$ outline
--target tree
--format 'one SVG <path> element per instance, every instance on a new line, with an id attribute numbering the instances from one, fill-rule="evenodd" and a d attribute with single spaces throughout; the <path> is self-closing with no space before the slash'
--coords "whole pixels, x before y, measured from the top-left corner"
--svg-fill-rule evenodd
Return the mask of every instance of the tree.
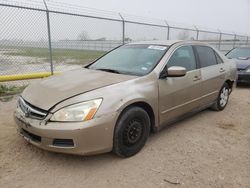
<path id="1" fill-rule="evenodd" d="M 178 38 L 178 39 L 182 40 L 186 40 L 189 39 L 189 32 L 187 31 L 181 31 L 180 33 L 179 31 Z"/>
<path id="2" fill-rule="evenodd" d="M 124 41 L 127 42 L 131 42 L 133 40 L 131 38 L 127 37 L 125 37 Z"/>
<path id="3" fill-rule="evenodd" d="M 77 37 L 77 40 L 90 40 L 90 38 L 87 32 L 86 31 L 82 31 Z"/>

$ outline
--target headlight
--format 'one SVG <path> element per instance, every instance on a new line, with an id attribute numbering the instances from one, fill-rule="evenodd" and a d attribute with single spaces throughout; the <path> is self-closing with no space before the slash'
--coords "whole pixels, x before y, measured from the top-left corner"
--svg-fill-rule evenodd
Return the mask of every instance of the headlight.
<path id="1" fill-rule="evenodd" d="M 76 121 L 80 122 L 81 121 L 86 121 L 92 119 L 97 111 L 100 105 L 101 105 L 102 99 L 94 99 L 96 100 L 87 101 L 85 102 L 72 105 L 69 106 L 61 109 L 54 113 L 50 120 L 53 121 L 73 122 Z"/>
<path id="2" fill-rule="evenodd" d="M 250 73 L 250 68 L 249 66 L 246 70 L 247 73 Z"/>

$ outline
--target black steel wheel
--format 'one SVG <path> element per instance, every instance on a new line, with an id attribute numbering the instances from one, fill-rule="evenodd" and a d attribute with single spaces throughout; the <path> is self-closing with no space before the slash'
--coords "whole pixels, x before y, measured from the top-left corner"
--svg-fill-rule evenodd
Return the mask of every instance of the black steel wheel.
<path id="1" fill-rule="evenodd" d="M 143 147 L 144 146 L 149 135 L 150 129 L 150 119 L 146 111 L 143 109 L 139 107 L 129 107 L 121 114 L 117 122 L 114 133 L 114 137 L 113 152 L 122 157 L 129 157 L 134 155 L 140 151 Z"/>

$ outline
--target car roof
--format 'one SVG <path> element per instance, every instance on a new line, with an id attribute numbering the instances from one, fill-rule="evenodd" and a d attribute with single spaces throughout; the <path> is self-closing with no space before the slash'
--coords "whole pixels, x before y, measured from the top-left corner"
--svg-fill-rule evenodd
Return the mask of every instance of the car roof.
<path id="1" fill-rule="evenodd" d="M 177 43 L 182 44 L 186 44 L 186 43 L 190 44 L 190 43 L 194 44 L 209 45 L 206 43 L 194 40 L 153 40 L 151 41 L 147 41 L 133 42 L 129 43 L 129 45 L 132 44 L 132 45 L 135 44 L 141 44 L 156 45 L 164 45 L 169 46 Z"/>

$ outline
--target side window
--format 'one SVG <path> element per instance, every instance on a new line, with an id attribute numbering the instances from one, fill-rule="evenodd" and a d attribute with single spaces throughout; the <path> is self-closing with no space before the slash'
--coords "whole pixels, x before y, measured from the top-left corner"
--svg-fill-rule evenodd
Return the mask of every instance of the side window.
<path id="1" fill-rule="evenodd" d="M 216 58 L 218 64 L 224 63 L 220 56 L 215 52 L 214 51 Z"/>
<path id="2" fill-rule="evenodd" d="M 184 46 L 179 48 L 178 48 L 173 54 L 167 63 L 168 68 L 169 67 L 174 66 L 181 66 L 186 68 L 187 70 L 188 71 L 196 69 L 196 61 L 195 56 L 193 50 L 194 49 L 190 46 Z"/>
<path id="3" fill-rule="evenodd" d="M 200 64 L 201 68 L 210 66 L 218 64 L 217 63 L 217 62 L 214 51 L 212 48 L 205 46 L 195 46 L 195 47 L 197 51 L 200 62 Z"/>

